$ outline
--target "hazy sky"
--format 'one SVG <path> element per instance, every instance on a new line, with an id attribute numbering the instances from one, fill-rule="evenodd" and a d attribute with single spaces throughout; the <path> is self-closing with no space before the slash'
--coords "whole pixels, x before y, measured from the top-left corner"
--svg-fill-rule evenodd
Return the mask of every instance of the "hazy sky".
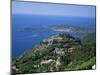
<path id="1" fill-rule="evenodd" d="M 28 14 L 33 15 L 31 14 L 35 15 L 33 14 L 40 15 L 50 15 L 54 16 L 52 15 L 59 16 L 77 16 L 84 17 L 88 17 L 92 18 L 95 17 L 95 6 L 87 6 L 75 5 L 61 4 L 56 4 L 42 3 L 27 2 L 17 2 L 13 1 L 12 4 L 12 14 L 25 14 L 30 15 Z"/>

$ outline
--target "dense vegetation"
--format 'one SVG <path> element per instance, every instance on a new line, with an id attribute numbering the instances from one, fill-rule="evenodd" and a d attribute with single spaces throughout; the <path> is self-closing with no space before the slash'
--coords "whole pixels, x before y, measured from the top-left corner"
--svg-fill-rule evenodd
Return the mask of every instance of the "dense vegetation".
<path id="1" fill-rule="evenodd" d="M 12 67 L 12 73 L 30 73 L 47 72 L 51 72 L 64 71 L 77 70 L 81 70 L 92 69 L 92 66 L 96 64 L 96 46 L 95 33 L 91 33 L 86 36 L 82 39 L 74 37 L 69 34 L 61 33 L 63 34 L 54 35 L 44 40 L 38 45 L 30 50 L 26 52 L 21 56 L 19 57 L 15 60 L 13 60 Z"/>

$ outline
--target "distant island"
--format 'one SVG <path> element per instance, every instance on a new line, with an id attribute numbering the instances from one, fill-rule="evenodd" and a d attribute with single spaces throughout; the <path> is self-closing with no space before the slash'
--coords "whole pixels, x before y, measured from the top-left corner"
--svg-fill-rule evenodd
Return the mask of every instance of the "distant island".
<path id="1" fill-rule="evenodd" d="M 25 27 L 23 28 L 19 31 L 24 32 L 45 32 L 50 31 L 50 29 L 42 27 L 41 28 L 37 27 L 39 28 L 35 27 Z"/>
<path id="2" fill-rule="evenodd" d="M 70 25 L 65 24 L 67 25 L 61 24 L 57 25 L 49 25 L 48 28 L 54 31 L 67 32 L 86 32 L 86 29 L 82 27 L 76 26 L 78 27 Z"/>
<path id="3" fill-rule="evenodd" d="M 96 63 L 96 49 L 95 42 L 96 44 L 95 39 L 95 32 L 93 33 L 89 33 L 88 35 L 81 39 L 79 38 L 73 37 L 72 35 L 64 33 L 62 33 L 55 35 L 52 36 L 47 38 L 40 42 L 40 44 L 39 44 L 30 50 L 26 52 L 15 60 L 12 60 L 12 73 L 19 74 L 27 73 L 31 73 L 48 72 L 55 72 L 62 71 L 79 70 L 83 70 L 92 69 L 92 68 Z M 93 42 L 89 41 L 90 37 Z M 68 27 L 71 29 L 74 29 L 72 28 Z M 91 37 L 88 36 L 92 35 L 91 36 Z"/>
<path id="4" fill-rule="evenodd" d="M 48 26 L 44 28 L 44 27 L 39 28 L 29 27 L 25 27 L 20 31 L 27 32 L 43 32 L 52 31 L 65 32 L 80 32 L 84 33 L 88 31 L 84 28 L 80 27 L 76 26 L 78 27 L 70 25 L 66 24 L 64 24 L 66 25 L 62 24 L 57 25 L 59 24 L 55 25 L 48 25 Z"/>

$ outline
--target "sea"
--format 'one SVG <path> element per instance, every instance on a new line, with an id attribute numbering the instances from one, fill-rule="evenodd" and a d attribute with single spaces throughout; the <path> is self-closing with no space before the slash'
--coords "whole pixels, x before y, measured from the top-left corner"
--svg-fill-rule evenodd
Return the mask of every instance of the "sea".
<path id="1" fill-rule="evenodd" d="M 55 35 L 63 32 L 57 31 L 49 30 L 48 26 L 53 25 L 70 25 L 76 27 L 82 27 L 86 29 L 87 30 L 91 30 L 89 31 L 94 32 L 96 29 L 96 18 L 85 17 L 73 16 L 62 16 L 46 15 L 35 15 L 37 14 L 33 15 L 17 14 L 13 14 L 12 17 L 12 26 L 11 24 L 12 31 L 11 29 L 12 35 L 11 33 L 12 37 L 12 48 L 11 46 L 12 50 L 11 48 L 12 52 L 12 58 L 15 59 L 23 54 L 24 52 L 29 50 L 33 48 L 37 45 L 43 40 L 53 35 Z M 83 33 L 79 32 L 80 33 L 76 32 L 70 32 L 68 33 L 74 36 L 79 36 L 79 37 L 81 36 L 82 38 L 83 34 Z M 24 31 L 24 28 L 34 28 L 34 30 L 32 31 Z M 86 32 L 84 33 L 85 35 L 86 33 Z"/>

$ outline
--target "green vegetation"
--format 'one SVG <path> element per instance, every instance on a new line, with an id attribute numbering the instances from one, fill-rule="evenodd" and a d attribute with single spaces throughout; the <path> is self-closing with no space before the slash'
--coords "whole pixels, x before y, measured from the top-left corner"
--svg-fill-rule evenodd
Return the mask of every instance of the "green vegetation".
<path id="1" fill-rule="evenodd" d="M 91 33 L 86 36 L 82 39 L 74 37 L 69 34 L 61 33 L 62 34 L 54 35 L 40 42 L 40 44 L 30 50 L 26 52 L 21 56 L 17 58 L 17 59 L 13 61 L 12 67 L 12 71 L 14 72 L 11 72 L 15 74 L 19 73 L 17 74 L 26 73 L 30 73 L 47 72 L 54 72 L 61 71 L 78 70 L 83 70 L 92 69 L 92 66 L 96 64 L 96 49 L 95 34 L 93 33 Z M 91 36 L 91 40 L 90 38 Z"/>
<path id="2" fill-rule="evenodd" d="M 96 39 L 96 33 L 94 32 L 92 33 L 90 33 L 83 38 L 82 40 L 83 44 L 86 43 L 95 43 Z"/>
<path id="3" fill-rule="evenodd" d="M 72 67 L 68 66 L 70 67 L 65 68 L 65 70 L 85 70 L 92 69 L 92 66 L 96 64 L 96 57 L 95 56 L 93 57 L 88 60 L 84 62 L 80 62 Z"/>
<path id="4" fill-rule="evenodd" d="M 96 57 L 92 57 L 92 58 L 85 62 L 81 64 L 76 66 L 75 69 L 77 70 L 81 69 L 80 70 L 88 69 L 92 69 L 91 68 L 95 63 L 96 65 Z"/>

